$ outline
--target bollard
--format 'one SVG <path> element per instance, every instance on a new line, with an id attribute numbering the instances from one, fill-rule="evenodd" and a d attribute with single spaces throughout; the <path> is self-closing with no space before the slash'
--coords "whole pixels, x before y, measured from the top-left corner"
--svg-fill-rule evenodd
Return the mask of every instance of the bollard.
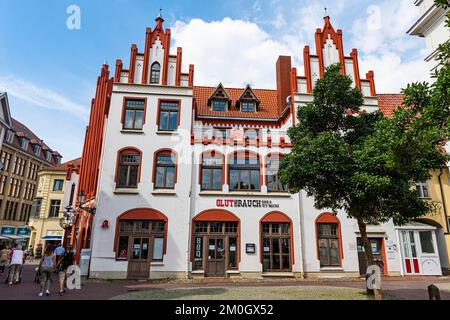
<path id="1" fill-rule="evenodd" d="M 429 287 L 428 285 L 429 300 L 441 300 L 440 292 L 439 288 L 434 285 L 430 285 Z"/>

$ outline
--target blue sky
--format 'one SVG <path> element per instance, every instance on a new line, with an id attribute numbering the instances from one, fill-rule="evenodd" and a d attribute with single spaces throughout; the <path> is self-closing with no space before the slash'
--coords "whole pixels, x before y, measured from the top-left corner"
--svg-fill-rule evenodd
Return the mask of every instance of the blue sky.
<path id="1" fill-rule="evenodd" d="M 101 65 L 107 58 L 112 70 L 116 59 L 121 57 L 127 66 L 131 44 L 136 43 L 142 50 L 146 26 L 154 27 L 154 19 L 162 6 L 165 26 L 172 29 L 173 51 L 177 45 L 183 47 L 185 70 L 190 62 L 196 65 L 195 85 L 215 85 L 219 82 L 235 86 L 252 85 L 271 88 L 275 86 L 275 60 L 280 53 L 292 55 L 296 66 L 302 71 L 301 56 L 304 44 L 312 45 L 315 28 L 323 26 L 324 6 L 330 16 L 334 27 L 344 29 L 345 54 L 355 47 L 360 51 L 361 74 L 374 68 L 378 92 L 397 92 L 409 82 L 429 79 L 423 59 L 425 44 L 423 39 L 407 36 L 406 32 L 419 15 L 411 0 L 380 1 L 362 0 L 310 1 L 306 0 L 234 0 L 210 1 L 86 0 L 0 0 L 0 91 L 8 91 L 12 116 L 26 124 L 51 147 L 59 151 L 68 160 L 80 156 L 89 112 L 90 102 L 94 94 L 96 81 Z M 66 26 L 68 5 L 78 5 L 81 10 L 81 30 L 69 30 Z"/>

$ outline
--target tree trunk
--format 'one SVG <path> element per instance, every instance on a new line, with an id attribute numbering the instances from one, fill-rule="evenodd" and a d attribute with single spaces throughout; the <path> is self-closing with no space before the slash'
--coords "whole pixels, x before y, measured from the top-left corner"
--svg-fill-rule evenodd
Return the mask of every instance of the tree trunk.
<path id="1" fill-rule="evenodd" d="M 366 228 L 366 223 L 360 218 L 357 219 L 357 220 L 361 236 L 361 240 L 365 250 L 365 254 L 367 259 L 367 265 L 370 266 L 375 264 L 374 257 L 373 259 L 372 249 L 367 235 Z"/>

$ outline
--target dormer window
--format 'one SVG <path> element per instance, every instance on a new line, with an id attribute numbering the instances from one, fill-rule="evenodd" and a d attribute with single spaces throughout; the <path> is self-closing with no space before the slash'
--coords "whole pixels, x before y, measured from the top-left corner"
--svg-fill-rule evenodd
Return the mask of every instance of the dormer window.
<path id="1" fill-rule="evenodd" d="M 212 111 L 221 112 L 226 111 L 226 107 L 227 103 L 226 101 L 219 101 L 215 100 L 217 101 L 213 101 L 212 106 Z"/>
<path id="2" fill-rule="evenodd" d="M 34 151 L 35 155 L 39 157 L 40 156 L 41 148 L 39 145 L 35 144 L 34 147 Z"/>
<path id="3" fill-rule="evenodd" d="M 210 97 L 209 96 L 208 102 L 208 106 L 210 106 L 212 111 L 217 112 L 224 112 L 228 111 L 228 110 L 231 105 L 231 100 L 225 89 L 222 84 L 219 84 L 219 85 Z"/>
<path id="4" fill-rule="evenodd" d="M 160 76 L 161 68 L 160 64 L 157 62 L 156 62 L 152 64 L 151 68 L 151 72 L 150 83 L 153 84 L 159 84 L 160 80 Z"/>
<path id="5" fill-rule="evenodd" d="M 246 112 L 251 113 L 255 112 L 255 102 L 251 101 L 244 101 L 246 102 L 242 102 L 242 112 Z"/>
<path id="6" fill-rule="evenodd" d="M 52 158 L 52 153 L 50 151 L 46 151 L 46 160 L 49 162 L 51 162 Z"/>
<path id="7" fill-rule="evenodd" d="M 257 111 L 260 103 L 260 101 L 251 88 L 249 84 L 247 86 L 242 94 L 239 98 L 237 102 L 237 107 L 241 109 L 239 110 L 244 113 L 253 113 Z"/>
<path id="8" fill-rule="evenodd" d="M 14 136 L 14 132 L 10 130 L 8 130 L 6 136 L 6 140 L 8 143 L 12 143 L 13 141 Z"/>
<path id="9" fill-rule="evenodd" d="M 27 150 L 29 145 L 29 140 L 25 138 L 22 138 L 21 141 L 21 148 L 25 150 Z"/>

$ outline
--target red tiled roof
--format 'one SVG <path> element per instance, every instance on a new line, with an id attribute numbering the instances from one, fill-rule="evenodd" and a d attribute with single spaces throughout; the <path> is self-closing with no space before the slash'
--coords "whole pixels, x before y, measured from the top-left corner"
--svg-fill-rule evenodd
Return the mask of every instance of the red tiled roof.
<path id="1" fill-rule="evenodd" d="M 404 95 L 402 94 L 379 94 L 377 95 L 378 99 L 378 103 L 379 109 L 386 117 L 391 117 L 394 113 L 395 110 L 403 104 L 404 99 Z"/>
<path id="2" fill-rule="evenodd" d="M 68 170 L 70 166 L 71 167 L 79 167 L 81 164 L 81 157 L 67 162 L 44 169 L 46 171 L 62 171 L 64 172 Z"/>
<path id="3" fill-rule="evenodd" d="M 5 143 L 10 144 L 16 148 L 22 150 L 21 145 L 21 141 L 20 143 L 19 137 L 25 137 L 30 140 L 27 150 L 23 150 L 32 155 L 36 156 L 33 148 L 33 144 L 37 144 L 40 145 L 42 150 L 48 150 L 55 154 L 55 152 L 53 151 L 38 137 L 27 127 L 16 119 L 12 118 L 12 129 L 15 133 L 12 143 L 10 143 L 5 140 Z M 50 163 L 46 160 L 46 156 L 44 152 L 41 152 L 39 158 L 46 163 Z M 57 162 L 52 158 L 51 164 L 55 164 Z"/>
<path id="4" fill-rule="evenodd" d="M 231 100 L 231 106 L 229 110 L 225 112 L 220 112 L 212 111 L 211 107 L 208 104 L 208 100 L 217 88 L 215 87 L 210 87 L 194 86 L 193 91 L 194 98 L 196 105 L 196 115 L 201 116 L 227 118 L 234 118 L 259 119 L 278 120 L 282 114 L 278 113 L 277 98 L 277 90 L 259 89 L 251 89 L 260 101 L 260 103 L 258 111 L 253 113 L 240 112 L 236 107 L 236 103 L 245 90 L 245 88 L 225 88 L 226 92 L 229 96 Z"/>

